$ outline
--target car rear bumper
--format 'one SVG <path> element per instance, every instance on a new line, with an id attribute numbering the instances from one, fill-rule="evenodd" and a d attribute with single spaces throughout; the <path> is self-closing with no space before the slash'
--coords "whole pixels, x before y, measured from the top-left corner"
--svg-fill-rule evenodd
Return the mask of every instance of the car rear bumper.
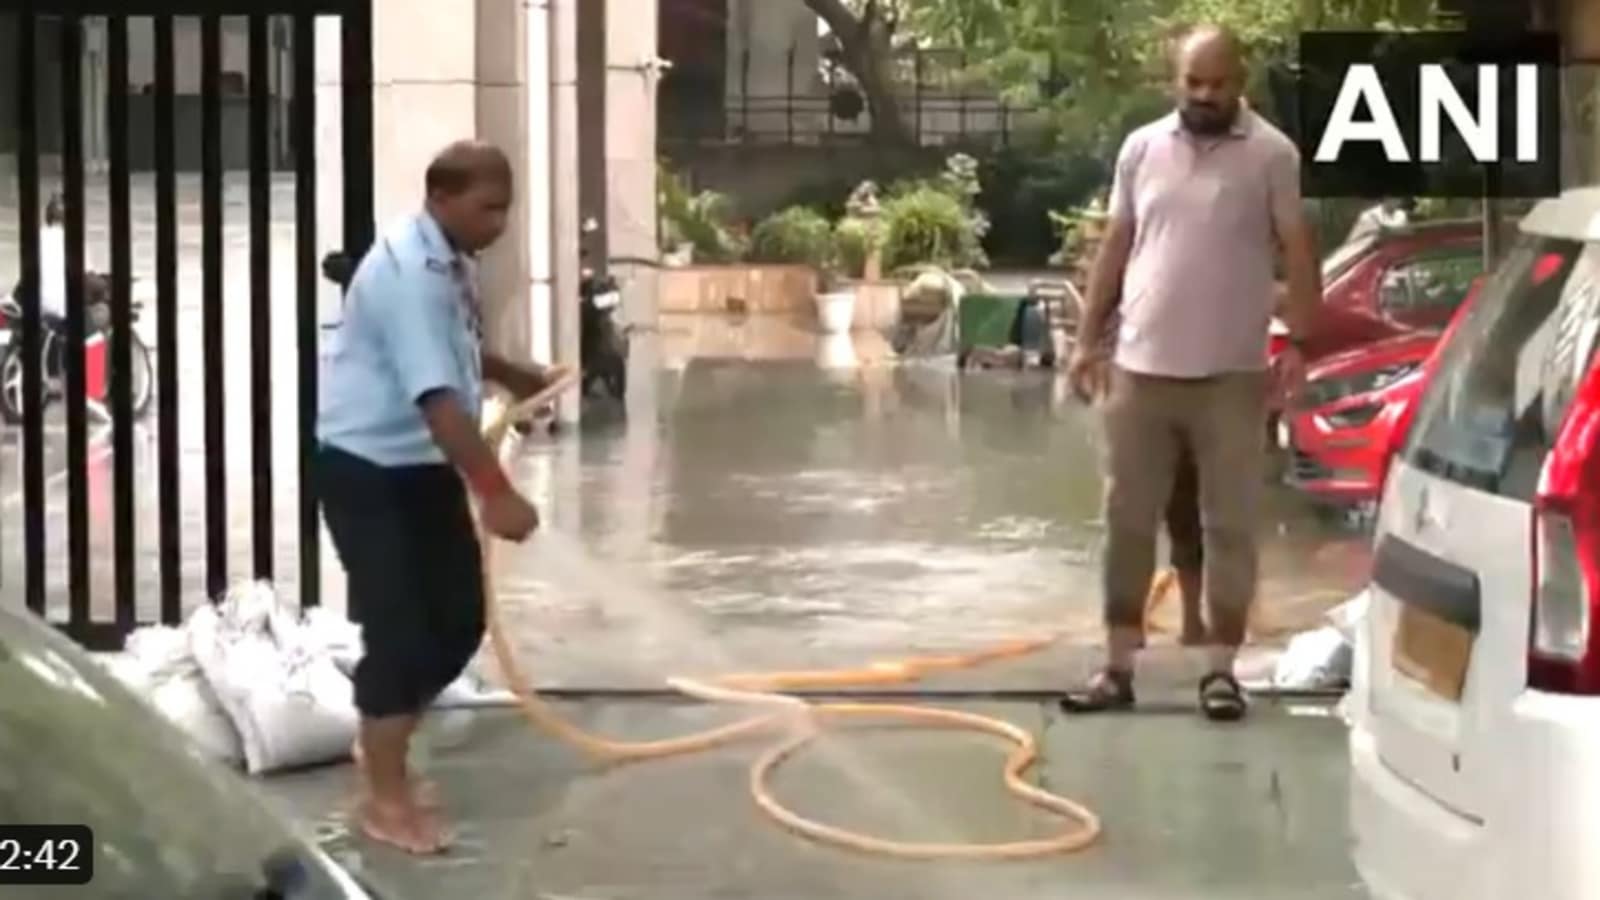
<path id="1" fill-rule="evenodd" d="M 1442 805 L 1391 770 L 1379 756 L 1373 735 L 1358 722 L 1350 731 L 1350 813 L 1353 861 L 1373 896 L 1382 900 L 1493 900 L 1515 896 L 1560 900 L 1600 897 L 1600 856 L 1594 849 L 1600 830 L 1600 698 L 1572 698 L 1526 691 L 1519 699 L 1493 758 L 1503 771 L 1484 771 L 1485 784 L 1496 784 L 1497 813 L 1480 823 Z"/>
<path id="2" fill-rule="evenodd" d="M 1484 828 L 1439 805 L 1389 769 L 1379 757 L 1373 735 L 1357 725 L 1350 732 L 1350 817 L 1353 861 L 1371 893 L 1377 900 L 1425 900 L 1429 898 L 1460 900 L 1481 896 L 1466 889 L 1472 884 L 1470 861 L 1484 842 Z M 1459 861 L 1441 865 L 1444 860 Z"/>

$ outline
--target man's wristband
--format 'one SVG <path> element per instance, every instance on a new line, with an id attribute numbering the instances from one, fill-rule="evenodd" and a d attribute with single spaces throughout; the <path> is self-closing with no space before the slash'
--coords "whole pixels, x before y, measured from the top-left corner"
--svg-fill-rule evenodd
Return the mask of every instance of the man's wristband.
<path id="1" fill-rule="evenodd" d="M 471 490 L 481 501 L 510 492 L 512 488 L 509 480 L 502 468 L 496 463 L 488 463 L 474 470 L 465 472 L 465 478 Z"/>

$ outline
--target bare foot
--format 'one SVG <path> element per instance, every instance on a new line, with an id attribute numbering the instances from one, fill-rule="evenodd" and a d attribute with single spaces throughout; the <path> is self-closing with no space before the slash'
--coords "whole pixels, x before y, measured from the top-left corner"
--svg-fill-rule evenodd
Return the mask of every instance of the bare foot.
<path id="1" fill-rule="evenodd" d="M 373 840 L 415 855 L 435 855 L 447 849 L 448 841 L 438 821 L 413 803 L 393 803 L 374 800 L 369 800 L 362 804 L 360 812 L 360 827 L 363 834 Z"/>
<path id="2" fill-rule="evenodd" d="M 425 811 L 436 811 L 440 809 L 440 794 L 437 784 L 432 780 L 414 775 L 411 779 L 413 798 L 414 802 Z M 351 754 L 353 763 L 356 768 L 360 783 L 363 787 L 363 802 L 365 802 L 368 781 L 364 756 L 358 742 L 352 746 Z"/>

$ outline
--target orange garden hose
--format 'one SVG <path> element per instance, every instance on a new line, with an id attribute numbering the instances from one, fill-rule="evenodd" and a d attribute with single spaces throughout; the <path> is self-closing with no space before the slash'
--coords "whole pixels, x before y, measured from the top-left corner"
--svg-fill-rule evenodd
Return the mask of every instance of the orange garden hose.
<path id="1" fill-rule="evenodd" d="M 759 810 L 792 832 L 821 843 L 866 853 L 906 859 L 1002 860 L 1028 858 L 1079 851 L 1096 842 L 1102 831 L 1099 817 L 1083 805 L 1030 784 L 1022 776 L 1039 758 L 1038 742 L 1031 733 L 1006 721 L 955 710 L 898 704 L 835 702 L 814 704 L 781 692 L 794 689 L 915 683 L 931 673 L 969 669 L 990 662 L 1024 656 L 1053 644 L 1061 635 L 1008 642 L 977 652 L 878 662 L 861 669 L 734 674 L 706 679 L 674 677 L 667 684 L 687 696 L 708 702 L 749 706 L 761 712 L 753 717 L 699 733 L 655 741 L 621 742 L 591 734 L 565 720 L 531 688 L 504 630 L 493 575 L 494 539 L 480 529 L 484 562 L 486 619 L 492 652 L 506 685 L 517 699 L 519 710 L 533 725 L 600 762 L 620 763 L 707 751 L 764 733 L 782 737 L 752 763 L 748 786 Z M 1015 746 L 1004 765 L 1004 787 L 1022 800 L 1071 823 L 1053 837 L 1001 843 L 919 843 L 890 840 L 850 831 L 801 816 L 779 802 L 769 786 L 774 769 L 815 740 L 824 724 L 844 719 L 900 720 L 928 727 L 979 731 L 1005 739 Z M 503 458 L 511 442 L 504 439 L 511 424 L 547 404 L 576 383 L 574 375 L 513 406 L 492 400 L 484 436 Z M 1152 588 L 1152 606 L 1170 589 L 1172 578 L 1163 574 Z"/>

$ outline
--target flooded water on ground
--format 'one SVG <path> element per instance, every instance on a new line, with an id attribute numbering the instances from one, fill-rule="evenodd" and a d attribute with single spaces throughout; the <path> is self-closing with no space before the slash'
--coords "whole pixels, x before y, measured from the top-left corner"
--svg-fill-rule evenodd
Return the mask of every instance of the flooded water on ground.
<path id="1" fill-rule="evenodd" d="M 808 361 L 698 360 L 661 375 L 655 421 L 592 414 L 579 441 L 538 442 L 526 449 L 520 465 L 527 483 L 544 486 L 556 538 L 499 550 L 501 597 L 523 647 L 549 682 L 696 667 L 828 665 L 1069 629 L 1074 640 L 1098 639 L 1100 524 L 1099 436 L 1092 413 L 1075 403 L 1051 373 L 960 373 L 936 364 L 872 365 L 832 373 Z M 1263 531 L 1266 543 L 1256 641 L 1275 641 L 1308 624 L 1362 582 L 1367 564 L 1365 539 L 1319 520 L 1293 496 L 1276 494 Z"/>
<path id="2" fill-rule="evenodd" d="M 947 364 L 877 362 L 867 353 L 851 368 L 821 369 L 814 359 L 719 359 L 676 353 L 668 347 L 639 346 L 628 409 L 594 399 L 577 431 L 528 439 L 517 460 L 516 477 L 545 513 L 546 533 L 525 546 L 498 547 L 497 581 L 505 613 L 543 682 L 590 685 L 671 671 L 835 664 L 1070 629 L 1074 640 L 1097 640 L 1100 473 L 1096 421 L 1050 372 L 957 372 Z M 1299 499 L 1279 491 L 1264 524 L 1263 586 L 1254 639 L 1271 642 L 1307 624 L 1364 580 L 1366 539 L 1312 517 Z M 154 417 L 140 424 L 135 440 L 139 607 L 146 618 L 157 610 Z M 109 615 L 111 592 L 111 458 L 104 429 L 90 441 L 91 576 L 94 607 Z M 193 407 L 185 402 L 183 507 L 186 607 L 198 603 L 204 568 L 202 459 Z M 292 418 L 275 431 L 277 577 L 289 591 L 298 576 Z M 64 613 L 67 491 L 59 423 L 47 426 L 50 595 Z M 231 572 L 249 572 L 251 524 L 248 444 L 230 439 Z M 3 533 L 21 537 L 20 484 L 7 477 Z M 342 603 L 342 577 L 324 536 L 324 588 L 330 604 Z M 4 578 L 20 588 L 21 540 L 7 540 Z M 0 450 L 7 475 L 18 474 L 16 431 L 8 430 Z"/>

